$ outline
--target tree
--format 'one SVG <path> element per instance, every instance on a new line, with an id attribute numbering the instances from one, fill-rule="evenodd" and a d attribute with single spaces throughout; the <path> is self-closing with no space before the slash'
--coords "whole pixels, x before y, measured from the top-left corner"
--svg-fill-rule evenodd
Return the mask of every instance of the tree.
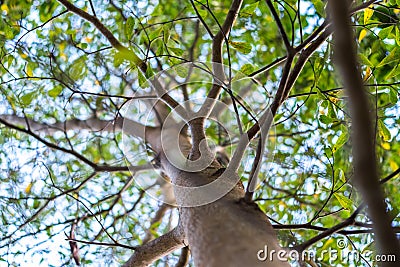
<path id="1" fill-rule="evenodd" d="M 331 1 L 327 4 L 322 0 L 302 1 L 160 1 L 52 1 L 46 2 L 5 0 L 1 6 L 1 103 L 0 118 L 1 206 L 1 227 L 0 260 L 14 266 L 24 262 L 54 266 L 66 265 L 181 266 L 288 266 L 297 262 L 302 266 L 337 265 L 373 266 L 377 261 L 383 266 L 395 266 L 400 256 L 400 247 L 396 235 L 400 228 L 398 182 L 396 178 L 400 172 L 398 114 L 400 30 L 398 16 L 400 9 L 398 1 Z"/>

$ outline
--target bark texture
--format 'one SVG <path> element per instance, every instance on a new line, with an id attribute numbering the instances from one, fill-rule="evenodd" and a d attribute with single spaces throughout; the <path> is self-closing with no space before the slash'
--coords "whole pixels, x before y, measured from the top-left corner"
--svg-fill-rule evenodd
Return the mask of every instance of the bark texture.
<path id="1" fill-rule="evenodd" d="M 179 208 L 180 220 L 189 244 L 190 250 L 196 266 L 200 267 L 205 266 L 209 267 L 218 266 L 242 267 L 243 266 L 289 266 L 288 262 L 282 262 L 277 259 L 269 260 L 262 262 L 257 257 L 257 252 L 263 249 L 267 246 L 269 251 L 273 250 L 277 251 L 282 250 L 278 243 L 275 232 L 266 216 L 259 208 L 256 204 L 248 204 L 243 199 L 245 193 L 242 185 L 239 182 L 229 193 L 216 201 L 205 205 L 194 207 L 183 207 Z M 169 162 L 166 156 L 161 153 L 161 164 L 163 169 L 169 176 L 175 185 L 190 187 L 195 187 L 207 184 L 218 178 L 215 174 L 218 170 L 218 163 L 214 162 L 209 167 L 200 172 L 186 172 L 179 169 Z M 182 147 L 190 147 L 189 139 L 181 136 Z M 178 191 L 176 191 L 176 196 L 179 205 L 179 199 L 186 196 L 180 196 Z M 189 152 L 182 151 L 184 154 Z"/>

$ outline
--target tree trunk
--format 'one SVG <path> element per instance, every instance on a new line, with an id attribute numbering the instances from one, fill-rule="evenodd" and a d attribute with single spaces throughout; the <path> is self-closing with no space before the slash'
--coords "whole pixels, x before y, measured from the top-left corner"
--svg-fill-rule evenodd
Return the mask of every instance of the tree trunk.
<path id="1" fill-rule="evenodd" d="M 232 267 L 239 266 L 290 266 L 287 262 L 278 260 L 275 253 L 275 258 L 262 261 L 258 259 L 258 253 L 262 257 L 266 256 L 259 251 L 267 248 L 269 254 L 272 250 L 278 251 L 283 250 L 278 243 L 275 232 L 266 216 L 255 203 L 248 204 L 243 199 L 245 193 L 240 181 L 230 192 L 217 200 L 208 204 L 192 207 L 179 207 L 180 222 L 183 227 L 194 260 L 195 266 L 200 267 L 204 266 L 211 267 L 227 266 Z M 215 174 L 218 170 L 218 164 L 214 162 L 207 168 L 199 172 L 186 172 L 174 166 L 160 150 L 160 160 L 163 171 L 170 177 L 174 185 L 189 187 L 198 187 L 211 182 L 219 178 Z M 177 204 L 184 202 L 187 196 L 181 195 L 181 191 L 175 189 Z M 181 148 L 190 147 L 188 139 L 181 135 Z M 153 143 L 153 147 L 161 147 Z M 237 174 L 233 174 L 238 180 Z M 182 153 L 187 154 L 187 150 Z"/>
<path id="2" fill-rule="evenodd" d="M 268 219 L 256 204 L 249 204 L 243 201 L 244 191 L 239 184 L 226 195 L 220 199 L 209 204 L 195 207 L 183 207 L 179 209 L 180 218 L 184 231 L 189 242 L 190 249 L 196 266 L 233 266 L 289 266 L 287 263 L 279 262 L 275 258 L 272 262 L 267 259 L 268 264 L 259 260 L 257 256 L 258 251 L 263 250 L 266 245 L 269 251 L 273 250 L 278 251 L 282 249 L 279 245 L 274 231 Z M 193 185 L 198 185 L 200 181 L 209 181 L 216 178 L 206 176 L 202 173 L 192 173 L 178 172 L 176 173 L 169 173 L 173 181 L 178 181 L 185 180 L 184 184 L 193 183 Z"/>

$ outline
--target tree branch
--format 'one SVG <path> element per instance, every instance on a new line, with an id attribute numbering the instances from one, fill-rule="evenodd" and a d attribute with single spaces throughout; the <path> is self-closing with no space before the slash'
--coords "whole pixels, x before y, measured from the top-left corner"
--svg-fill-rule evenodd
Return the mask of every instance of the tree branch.
<path id="1" fill-rule="evenodd" d="M 137 66 L 146 74 L 147 67 L 146 63 L 139 58 L 134 52 L 130 50 L 119 42 L 111 32 L 108 28 L 106 28 L 102 22 L 95 16 L 91 15 L 83 10 L 77 7 L 71 3 L 67 0 L 57 0 L 70 11 L 90 22 L 103 34 L 113 47 L 122 52 L 126 53 L 130 51 L 129 55 Z"/>
<path id="2" fill-rule="evenodd" d="M 154 238 L 152 232 L 152 231 L 156 230 L 153 227 L 154 224 L 161 222 L 165 214 L 172 206 L 166 203 L 163 203 L 158 209 L 155 214 L 150 223 L 150 226 L 148 230 L 147 228 L 146 234 L 142 241 L 144 245 L 145 244 L 147 243 Z"/>
<path id="3" fill-rule="evenodd" d="M 351 215 L 351 216 L 344 221 L 326 230 L 318 235 L 295 247 L 295 249 L 301 252 L 308 248 L 308 247 L 322 239 L 331 235 L 336 232 L 337 232 L 342 229 L 355 223 L 355 219 L 363 207 L 364 206 L 359 206 Z"/>
<path id="4" fill-rule="evenodd" d="M 66 0 L 58 0 L 61 4 L 65 6 L 68 10 L 76 14 L 81 17 L 90 22 L 105 36 L 112 46 L 118 50 L 122 49 L 123 48 L 128 49 L 122 45 L 115 37 L 98 19 L 98 18 L 73 5 L 73 4 Z"/>
<path id="5" fill-rule="evenodd" d="M 225 78 L 223 67 L 223 56 L 222 46 L 225 40 L 226 40 L 237 17 L 242 4 L 244 0 L 233 0 L 225 20 L 219 32 L 214 36 L 212 46 L 212 54 L 213 70 L 214 80 L 213 85 L 210 91 L 207 96 L 208 99 L 217 99 L 222 89 L 221 85 L 221 81 L 225 81 L 224 76 Z M 215 101 L 206 101 L 201 108 L 199 112 L 201 114 L 206 114 L 208 115 L 215 103 Z"/>
<path id="6" fill-rule="evenodd" d="M 213 79 L 213 84 L 203 104 L 197 114 L 197 119 L 193 120 L 189 123 L 192 136 L 192 142 L 193 144 L 191 154 L 191 159 L 196 159 L 200 154 L 199 146 L 202 141 L 205 140 L 204 123 L 205 119 L 210 115 L 218 97 L 221 93 L 222 85 L 225 79 L 223 60 L 223 55 L 222 46 L 224 41 L 228 41 L 228 36 L 240 10 L 243 0 L 233 0 L 225 20 L 218 33 L 214 36 L 212 46 Z"/>
<path id="7" fill-rule="evenodd" d="M 46 140 L 35 133 L 28 129 L 22 128 L 7 121 L 1 118 L 0 119 L 0 123 L 10 128 L 27 134 L 31 136 L 48 147 L 48 148 L 61 151 L 71 155 L 75 157 L 91 167 L 96 171 L 106 171 L 110 172 L 121 171 L 129 171 L 129 168 L 126 166 L 115 166 L 103 165 L 99 165 L 91 161 L 90 160 L 74 150 L 72 150 L 65 148 L 59 146 Z"/>
<path id="8" fill-rule="evenodd" d="M 130 258 L 122 267 L 144 267 L 149 265 L 153 262 L 159 259 L 164 256 L 169 254 L 179 248 L 185 247 L 185 237 L 183 229 L 179 224 L 178 226 L 169 232 L 137 248 L 134 253 Z"/>
<path id="9" fill-rule="evenodd" d="M 108 121 L 95 118 L 90 118 L 83 120 L 75 119 L 71 119 L 64 122 L 59 122 L 51 124 L 42 123 L 29 118 L 23 117 L 16 115 L 0 115 L 0 118 L 16 125 L 20 125 L 33 131 L 36 131 L 41 133 L 52 134 L 56 132 L 73 130 L 74 131 L 80 130 L 99 131 L 107 131 L 120 130 L 122 129 L 123 119 L 119 117 L 118 119 Z"/>
<path id="10" fill-rule="evenodd" d="M 32 119 L 15 115 L 0 115 L 1 121 L 11 123 L 15 126 L 20 125 L 32 131 L 43 133 L 50 135 L 60 131 L 66 132 L 72 130 L 72 131 L 87 130 L 95 132 L 102 131 L 110 132 L 115 131 L 120 131 L 124 128 L 126 133 L 139 138 L 145 140 L 145 132 L 152 126 L 146 126 L 142 124 L 132 120 L 125 118 L 118 117 L 114 120 L 103 120 L 96 118 L 90 118 L 83 120 L 75 119 L 71 119 L 64 122 L 59 122 L 52 124 L 48 124 L 36 121 Z"/>
<path id="11" fill-rule="evenodd" d="M 214 36 L 212 32 L 198 11 L 198 10 L 193 1 L 194 0 L 190 0 L 192 6 L 198 18 L 207 32 L 210 36 L 212 38 L 214 38 Z"/>
<path id="12" fill-rule="evenodd" d="M 292 45 L 291 45 L 284 28 L 278 14 L 277 13 L 271 1 L 272 0 L 266 0 L 266 2 L 274 18 L 279 30 L 284 43 L 287 50 L 289 54 L 292 54 L 294 52 L 293 49 Z"/>
<path id="13" fill-rule="evenodd" d="M 344 0 L 329 0 L 329 10 L 332 17 L 334 32 L 335 30 L 334 43 L 334 53 L 341 78 L 349 96 L 349 107 L 352 120 L 352 131 L 354 166 L 354 180 L 363 197 L 364 201 L 368 207 L 368 213 L 373 223 L 377 248 L 379 254 L 395 254 L 397 258 L 400 258 L 400 244 L 391 226 L 391 221 L 386 210 L 386 204 L 384 200 L 384 195 L 379 184 L 378 170 L 376 164 L 375 139 L 372 124 L 372 119 L 370 118 L 371 110 L 367 96 L 365 92 L 357 61 L 356 50 L 354 43 L 354 37 L 350 25 L 348 1 Z M 397 266 L 397 264 L 388 262 L 381 266 Z"/>
<path id="14" fill-rule="evenodd" d="M 181 253 L 178 261 L 175 267 L 183 267 L 187 265 L 189 260 L 190 251 L 188 246 L 181 248 Z"/>

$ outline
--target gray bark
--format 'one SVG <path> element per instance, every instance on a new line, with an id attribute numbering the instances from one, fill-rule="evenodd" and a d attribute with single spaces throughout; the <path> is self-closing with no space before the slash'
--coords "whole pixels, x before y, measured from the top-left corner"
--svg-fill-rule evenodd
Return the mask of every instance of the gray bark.
<path id="1" fill-rule="evenodd" d="M 257 253 L 267 247 L 269 251 L 273 250 L 277 251 L 282 250 L 278 243 L 276 235 L 266 215 L 260 210 L 256 204 L 249 204 L 243 201 L 245 191 L 239 182 L 229 193 L 216 201 L 208 204 L 195 207 L 179 207 L 180 219 L 195 265 L 200 267 L 227 266 L 233 267 L 252 266 L 289 266 L 288 262 L 281 262 L 276 258 L 272 261 L 261 262 L 257 257 Z M 209 168 L 199 172 L 186 172 L 179 169 L 169 162 L 166 156 L 160 150 L 160 157 L 162 168 L 171 179 L 174 185 L 190 187 L 196 187 L 206 184 L 218 178 L 212 175 L 218 170 L 218 163 L 212 163 Z M 190 148 L 189 140 L 181 135 L 181 147 Z M 186 196 L 181 196 L 179 189 L 176 193 L 177 202 L 184 201 Z M 149 133 L 149 141 L 158 139 L 156 131 Z M 151 147 L 160 149 L 159 142 L 154 142 Z M 188 150 L 181 152 L 188 154 Z"/>

